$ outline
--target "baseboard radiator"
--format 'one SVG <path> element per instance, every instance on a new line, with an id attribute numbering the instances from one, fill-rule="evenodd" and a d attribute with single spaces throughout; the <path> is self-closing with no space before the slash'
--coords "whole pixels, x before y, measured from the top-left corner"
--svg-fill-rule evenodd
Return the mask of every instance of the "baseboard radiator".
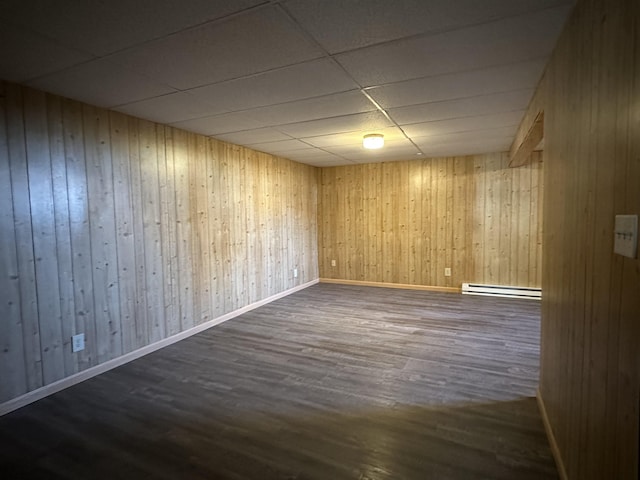
<path id="1" fill-rule="evenodd" d="M 462 286 L 462 293 L 467 294 L 474 295 L 493 296 L 511 298 L 524 298 L 541 300 L 541 288 L 536 288 L 509 286 L 491 285 L 485 284 L 463 283 Z"/>

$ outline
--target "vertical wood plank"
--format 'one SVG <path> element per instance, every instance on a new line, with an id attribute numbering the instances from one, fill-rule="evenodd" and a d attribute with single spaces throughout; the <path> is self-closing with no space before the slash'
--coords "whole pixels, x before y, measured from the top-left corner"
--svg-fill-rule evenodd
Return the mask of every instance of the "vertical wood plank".
<path id="1" fill-rule="evenodd" d="M 473 214 L 472 219 L 473 223 L 472 244 L 473 242 L 472 260 L 473 270 L 469 281 L 480 283 L 488 283 L 485 276 L 485 240 L 486 206 L 487 195 L 486 194 L 486 157 L 474 157 L 473 162 Z"/>
<path id="2" fill-rule="evenodd" d="M 504 285 L 510 285 L 513 258 L 511 254 L 512 250 L 511 237 L 512 236 L 511 213 L 513 195 L 512 194 L 512 174 L 513 170 L 508 169 L 506 155 L 500 155 L 499 163 L 500 194 L 498 198 L 500 212 L 499 217 L 498 236 L 499 240 L 498 247 L 499 256 L 498 265 L 498 280 L 496 283 Z"/>
<path id="3" fill-rule="evenodd" d="M 211 247 L 210 264 L 210 287 L 213 316 L 225 314 L 225 256 L 224 217 L 222 207 L 223 197 L 225 193 L 225 183 L 221 183 L 222 161 L 218 152 L 219 144 L 214 140 L 209 140 L 208 147 L 209 151 L 207 163 L 208 191 L 209 239 L 208 241 Z"/>
<path id="4" fill-rule="evenodd" d="M 541 258 L 539 255 L 539 245 L 542 241 L 541 237 L 542 233 L 542 218 L 538 215 L 543 202 L 541 194 L 540 172 L 541 156 L 534 152 L 534 157 L 529 165 L 530 177 L 530 205 L 529 226 L 528 263 L 529 267 L 528 272 L 528 284 L 536 287 L 540 287 L 541 265 L 540 266 Z"/>
<path id="5" fill-rule="evenodd" d="M 263 245 L 261 269 L 265 274 L 262 280 L 262 294 L 263 298 L 268 297 L 271 291 L 270 288 L 272 277 L 271 271 L 272 245 L 272 225 L 273 221 L 268 214 L 270 207 L 270 198 L 269 179 L 268 175 L 269 171 L 269 157 L 266 155 L 259 155 L 259 168 L 261 199 L 259 206 L 261 220 L 260 224 L 262 232 Z"/>
<path id="6" fill-rule="evenodd" d="M 112 154 L 114 158 L 113 169 L 114 204 L 115 210 L 117 259 L 118 269 L 120 308 L 120 312 L 122 324 L 122 335 L 123 353 L 133 351 L 139 344 L 136 338 L 136 297 L 145 293 L 136 291 L 136 280 L 135 240 L 133 206 L 132 201 L 131 158 L 129 150 L 128 120 L 125 115 L 110 111 L 110 135 Z"/>
<path id="7" fill-rule="evenodd" d="M 408 249 L 408 283 L 417 285 L 421 284 L 422 256 L 423 230 L 422 215 L 421 189 L 422 185 L 422 164 L 418 161 L 408 162 L 409 173 L 408 198 L 408 228 L 409 232 Z"/>
<path id="8" fill-rule="evenodd" d="M 159 187 L 161 254 L 163 273 L 162 279 L 164 298 L 164 315 L 165 335 L 169 336 L 180 331 L 179 321 L 178 286 L 175 241 L 176 216 L 175 197 L 175 183 L 172 138 L 172 130 L 168 127 L 156 126 L 158 149 L 158 175 Z"/>
<path id="9" fill-rule="evenodd" d="M 166 330 L 164 300 L 164 268 L 162 258 L 162 241 L 159 181 L 158 140 L 156 124 L 145 121 L 139 121 L 140 135 L 139 139 L 140 157 L 141 189 L 143 206 L 142 211 L 144 242 L 145 281 L 148 313 L 147 319 L 148 323 L 149 341 L 154 342 L 166 337 Z"/>
<path id="10" fill-rule="evenodd" d="M 447 242 L 446 244 L 447 233 L 446 229 L 447 225 L 446 213 L 447 205 L 447 158 L 441 158 L 436 160 L 436 169 L 432 178 L 435 183 L 433 191 L 434 198 L 435 240 L 432 244 L 433 266 L 432 276 L 434 284 L 443 286 L 445 282 L 444 269 L 446 265 L 446 256 Z"/>
<path id="11" fill-rule="evenodd" d="M 85 333 L 86 349 L 75 354 L 79 370 L 83 370 L 97 363 L 95 310 L 93 296 L 93 274 L 91 248 L 91 238 L 89 222 L 89 195 L 87 181 L 87 170 L 84 145 L 84 134 L 82 104 L 69 100 L 62 100 L 62 108 L 68 196 L 69 222 L 72 256 L 73 280 L 75 315 L 75 332 L 80 333 Z"/>
<path id="12" fill-rule="evenodd" d="M 237 291 L 237 299 L 236 308 L 240 308 L 249 303 L 252 296 L 250 285 L 252 276 L 250 272 L 249 265 L 253 264 L 253 258 L 249 256 L 249 249 L 247 233 L 249 227 L 248 214 L 249 199 L 252 186 L 248 183 L 247 166 L 247 149 L 234 147 L 236 151 L 237 166 L 234 170 L 236 181 L 239 185 L 238 194 L 235 198 L 233 209 L 236 217 L 235 233 L 236 237 L 238 269 L 236 275 L 239 285 Z M 285 253 L 291 269 L 299 262 L 297 250 L 294 246 L 294 241 L 297 237 L 297 231 L 290 223 L 284 233 L 289 242 Z M 293 201 L 286 204 L 289 215 L 293 215 L 292 211 L 296 207 Z M 293 173 L 294 165 L 292 167 L 290 174 Z M 290 284 L 286 288 L 294 285 Z"/>
<path id="13" fill-rule="evenodd" d="M 444 227 L 441 220 L 442 198 L 442 189 L 441 180 L 444 176 L 442 171 L 444 159 L 430 159 L 429 164 L 431 169 L 430 204 L 430 218 L 431 226 L 430 231 L 431 239 L 429 256 L 431 260 L 431 267 L 429 273 L 429 285 L 442 285 L 443 275 L 439 274 L 440 269 L 444 268 L 444 263 L 440 253 L 439 248 L 443 247 L 442 239 L 444 238 L 442 231 Z"/>
<path id="14" fill-rule="evenodd" d="M 194 177 L 194 205 L 196 209 L 196 233 L 193 244 L 193 249 L 195 260 L 194 269 L 197 273 L 196 287 L 199 316 L 197 320 L 198 324 L 205 322 L 212 318 L 211 280 L 211 257 L 209 223 L 209 192 L 208 185 L 210 172 L 209 167 L 212 160 L 206 139 L 195 135 L 190 146 L 193 161 Z"/>
<path id="15" fill-rule="evenodd" d="M 192 222 L 190 198 L 190 177 L 189 166 L 188 135 L 183 130 L 171 129 L 173 134 L 173 153 L 175 173 L 176 197 L 176 244 L 177 272 L 179 288 L 178 301 L 179 307 L 180 329 L 184 330 L 193 327 L 195 323 L 194 306 L 192 300 L 193 282 L 192 271 L 194 262 L 191 250 Z"/>
<path id="16" fill-rule="evenodd" d="M 51 162 L 52 187 L 54 204 L 55 238 L 58 273 L 62 351 L 65 371 L 63 375 L 68 376 L 78 372 L 78 355 L 72 352 L 71 345 L 71 337 L 76 334 L 75 311 L 73 268 L 73 257 L 70 230 L 69 202 L 64 140 L 62 107 L 60 98 L 52 95 L 46 95 L 46 102 L 50 156 Z"/>
<path id="17" fill-rule="evenodd" d="M 500 284 L 501 260 L 500 242 L 501 238 L 500 224 L 501 226 L 502 193 L 506 186 L 501 182 L 502 178 L 501 171 L 501 158 L 500 154 L 493 154 L 487 159 L 486 182 L 486 193 L 487 197 L 486 201 L 485 248 L 484 254 L 485 258 L 485 282 L 493 284 Z"/>
<path id="18" fill-rule="evenodd" d="M 232 159 L 227 158 L 219 153 L 222 146 L 216 142 L 215 156 L 217 168 L 216 176 L 219 182 L 218 189 L 220 193 L 217 197 L 217 208 L 219 212 L 220 224 L 219 237 L 217 241 L 220 263 L 220 281 L 219 285 L 220 291 L 221 311 L 225 313 L 232 310 L 233 302 L 233 291 L 234 287 L 232 277 L 232 231 L 233 213 L 231 209 L 232 185 L 230 175 L 230 164 Z M 277 246 L 279 242 L 275 242 L 271 245 L 270 254 L 271 264 L 269 269 L 272 273 L 269 287 L 271 292 L 282 277 L 274 271 L 277 255 Z M 270 195 L 270 207 L 273 211 L 278 206 L 276 197 L 277 193 L 273 191 Z M 279 226 L 279 222 L 274 220 L 271 224 L 272 233 L 276 236 Z M 272 180 L 277 175 L 274 171 L 274 158 L 269 159 Z"/>
<path id="19" fill-rule="evenodd" d="M 35 260 L 33 250 L 33 236 L 30 207 L 29 188 L 29 182 L 27 170 L 27 155 L 25 141 L 25 126 L 22 88 L 8 83 L 6 90 L 7 98 L 7 123 L 13 203 L 14 221 L 18 267 L 23 333 L 28 389 L 33 390 L 43 385 L 42 360 L 40 346 L 40 328 L 38 320 L 38 304 L 36 286 Z"/>
<path id="20" fill-rule="evenodd" d="M 144 207 L 142 188 L 141 160 L 140 155 L 140 120 L 129 118 L 129 145 L 132 211 L 134 243 L 136 303 L 135 318 L 135 347 L 139 348 L 146 344 L 150 337 L 149 322 L 149 313 L 147 305 L 146 284 L 145 246 L 143 213 Z"/>
<path id="21" fill-rule="evenodd" d="M 92 263 L 93 269 L 93 297 L 95 308 L 95 318 L 96 340 L 95 351 L 99 363 L 122 355 L 122 346 L 118 284 L 114 195 L 113 188 L 113 170 L 110 144 L 108 115 L 106 111 L 85 105 L 83 111 L 86 162 L 87 166 L 87 188 L 89 200 L 89 209 Z"/>
<path id="22" fill-rule="evenodd" d="M 531 217 L 532 207 L 531 176 L 532 168 L 530 163 L 524 168 L 517 169 L 517 174 L 519 181 L 518 188 L 513 190 L 514 199 L 513 204 L 517 222 L 517 242 L 513 241 L 513 233 L 512 236 L 512 248 L 515 248 L 514 254 L 517 259 L 517 268 L 514 273 L 515 285 L 525 285 L 529 284 L 529 272 L 534 270 L 534 266 L 530 264 L 530 257 L 529 253 L 532 248 L 531 243 Z M 514 207 L 517 203 L 517 211 Z M 538 227 L 535 223 L 533 226 Z M 514 220 L 514 228 L 516 223 Z"/>
<path id="23" fill-rule="evenodd" d="M 396 183 L 398 192 L 398 201 L 396 217 L 397 221 L 396 252 L 394 256 L 396 260 L 397 277 L 397 282 L 404 284 L 409 283 L 409 237 L 410 233 L 409 224 L 409 167 L 407 161 L 397 162 L 397 171 L 398 175 Z"/>
<path id="24" fill-rule="evenodd" d="M 447 158 L 445 174 L 446 183 L 445 192 L 444 229 L 445 239 L 444 264 L 441 273 L 445 286 L 449 287 L 453 286 L 452 277 L 444 275 L 444 268 L 452 268 L 453 262 L 454 239 L 453 232 L 454 223 L 453 202 L 453 197 L 454 157 Z"/>
<path id="25" fill-rule="evenodd" d="M 247 221 L 246 236 L 247 252 L 248 262 L 257 270 L 262 258 L 262 237 L 259 223 L 260 187 L 259 173 L 258 168 L 259 164 L 256 158 L 247 155 L 246 174 L 247 190 L 246 215 Z M 262 298 L 262 294 L 261 283 L 256 275 L 248 275 L 249 302 L 252 303 L 257 301 Z M 247 265 L 247 269 L 251 269 L 251 265 Z"/>
<path id="26" fill-rule="evenodd" d="M 421 201 L 422 205 L 421 211 L 422 221 L 422 257 L 421 274 L 420 276 L 422 285 L 433 285 L 431 276 L 434 268 L 433 263 L 433 258 L 431 254 L 432 248 L 432 244 L 434 241 L 434 225 L 432 209 L 433 203 L 433 194 L 432 190 L 433 180 L 433 169 L 431 160 L 424 159 L 419 161 L 422 172 L 422 186 L 421 184 L 422 197 Z"/>
<path id="27" fill-rule="evenodd" d="M 466 264 L 468 256 L 467 251 L 467 230 L 470 226 L 468 223 L 467 211 L 469 200 L 467 197 L 467 185 L 468 181 L 466 173 L 468 159 L 464 157 L 458 157 L 453 159 L 453 180 L 452 203 L 452 251 L 451 260 L 452 276 L 450 286 L 455 285 L 459 285 L 463 282 L 468 280 L 469 278 L 466 272 Z"/>
<path id="28" fill-rule="evenodd" d="M 56 256 L 56 235 L 52 177 L 45 94 L 31 89 L 24 89 L 24 98 L 27 164 L 30 199 L 31 220 L 33 231 L 33 248 L 35 259 L 36 289 L 39 312 L 46 312 L 40 319 L 40 344 L 42 358 L 43 376 L 45 385 L 65 377 L 65 370 L 62 337 L 62 321 L 60 307 L 60 294 L 58 266 Z"/>
<path id="29" fill-rule="evenodd" d="M 0 306 L 0 342 L 0 376 L 3 380 L 0 384 L 0 403 L 28 392 L 27 373 L 25 363 L 25 350 L 21 312 L 20 285 L 15 229 L 11 171 L 9 152 L 9 144 L 7 124 L 7 101 L 4 82 L 0 82 L 0 229 L 2 233 L 0 237 L 0 289 L 3 293 L 2 302 Z"/>

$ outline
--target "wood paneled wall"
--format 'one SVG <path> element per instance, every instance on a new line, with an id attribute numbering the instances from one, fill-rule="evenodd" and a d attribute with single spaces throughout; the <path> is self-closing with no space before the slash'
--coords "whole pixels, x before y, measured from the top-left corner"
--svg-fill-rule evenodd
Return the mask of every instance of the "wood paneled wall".
<path id="1" fill-rule="evenodd" d="M 321 278 L 447 287 L 460 287 L 462 282 L 470 282 L 539 287 L 541 279 L 541 257 L 542 235 L 540 218 L 543 192 L 541 154 L 535 152 L 532 164 L 516 169 L 508 169 L 509 154 L 498 154 L 443 158 L 326 168 L 321 169 L 319 213 L 319 263 Z M 444 277 L 445 267 L 452 268 L 452 276 Z"/>
<path id="2" fill-rule="evenodd" d="M 640 355 L 640 260 L 613 255 L 614 219 L 615 214 L 640 214 L 640 3 L 636 0 L 580 0 L 561 38 L 546 73 L 545 130 L 545 175 L 542 350 L 540 391 L 568 478 L 574 480 L 605 479 L 638 480 Z"/>
<path id="3" fill-rule="evenodd" d="M 7 83 L 0 83 L 0 366 L 0 403 L 318 277 L 317 260 L 317 169 L 297 163 Z M 71 354 L 71 335 L 83 332 L 86 336 L 86 350 Z"/>

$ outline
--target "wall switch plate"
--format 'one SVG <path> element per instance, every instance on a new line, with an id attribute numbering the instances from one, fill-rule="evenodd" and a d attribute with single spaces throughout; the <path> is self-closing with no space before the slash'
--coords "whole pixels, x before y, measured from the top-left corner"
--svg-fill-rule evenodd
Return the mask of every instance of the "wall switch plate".
<path id="1" fill-rule="evenodd" d="M 298 269 L 296 268 L 294 268 L 293 273 L 293 277 L 296 278 L 298 277 Z"/>
<path id="2" fill-rule="evenodd" d="M 334 267 L 336 266 L 336 260 L 331 260 L 331 266 Z"/>
<path id="3" fill-rule="evenodd" d="M 78 352 L 84 350 L 85 346 L 85 335 L 86 334 L 83 333 L 72 336 L 72 351 L 73 353 Z"/>
<path id="4" fill-rule="evenodd" d="M 638 215 L 616 215 L 615 219 L 614 238 L 614 253 L 631 258 L 637 258 L 638 232 Z"/>
<path id="5" fill-rule="evenodd" d="M 451 268 L 448 267 L 444 269 L 444 275 L 448 277 L 451 276 Z"/>

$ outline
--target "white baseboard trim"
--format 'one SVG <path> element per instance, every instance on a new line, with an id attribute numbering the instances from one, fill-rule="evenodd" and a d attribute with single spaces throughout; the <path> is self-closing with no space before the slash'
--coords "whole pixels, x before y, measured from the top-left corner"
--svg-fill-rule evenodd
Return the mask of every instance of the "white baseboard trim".
<path id="1" fill-rule="evenodd" d="M 319 279 L 315 279 L 246 306 L 169 337 L 93 367 L 32 391 L 8 401 L 0 405 L 0 416 L 5 415 L 22 407 L 60 391 L 127 363 L 172 344 L 239 316 L 250 311 L 279 299 L 319 283 Z"/>
<path id="2" fill-rule="evenodd" d="M 339 284 L 345 285 L 368 286 L 387 288 L 408 289 L 426 291 L 433 291 L 455 293 L 460 293 L 461 289 L 457 287 L 450 287 L 432 286 L 394 283 L 348 280 L 340 279 L 320 278 L 320 283 Z"/>
<path id="3" fill-rule="evenodd" d="M 545 430 L 550 446 L 553 455 L 555 460 L 558 472 L 562 480 L 569 480 L 559 448 L 550 422 L 547 413 L 543 398 L 539 388 L 536 393 L 536 397 L 538 405 L 542 418 Z"/>

